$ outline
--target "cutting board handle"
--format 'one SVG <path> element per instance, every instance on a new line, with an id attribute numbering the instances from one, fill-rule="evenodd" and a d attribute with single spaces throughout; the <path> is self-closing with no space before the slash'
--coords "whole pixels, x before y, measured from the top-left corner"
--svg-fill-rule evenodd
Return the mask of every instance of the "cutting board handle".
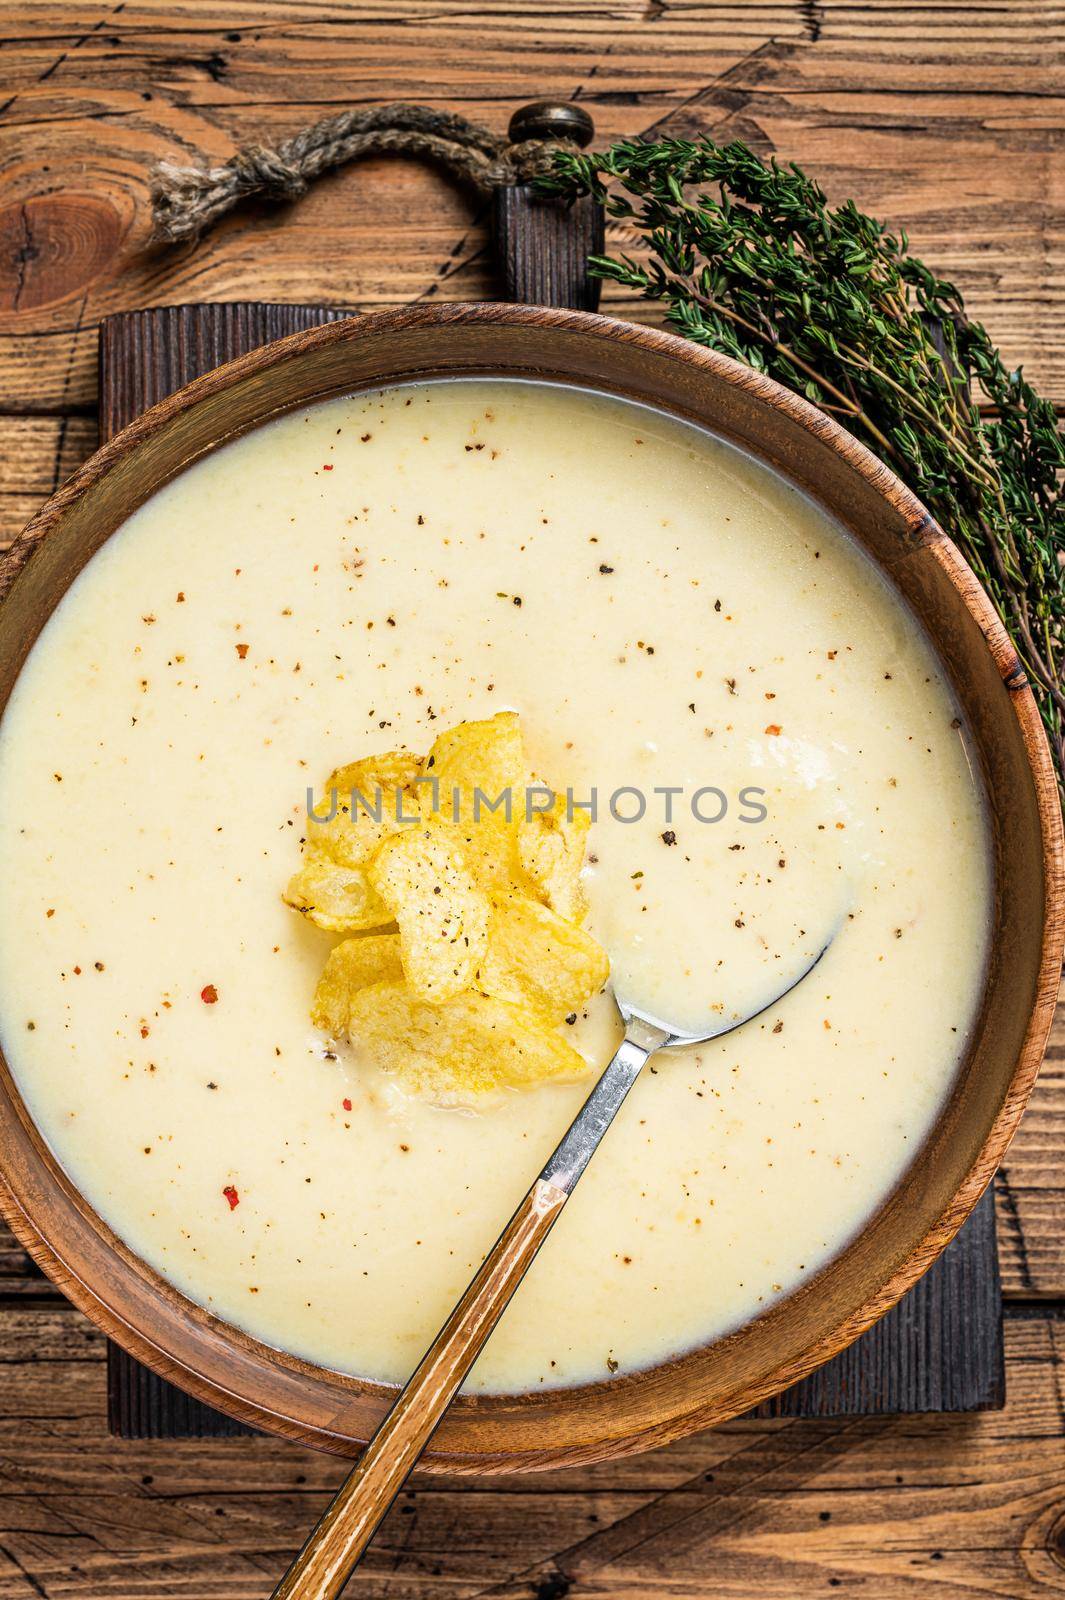
<path id="1" fill-rule="evenodd" d="M 594 312 L 598 308 L 600 284 L 586 269 L 589 255 L 602 253 L 604 246 L 604 212 L 600 202 L 586 195 L 569 202 L 539 197 L 531 185 L 525 184 L 497 188 L 492 198 L 492 228 L 496 254 L 508 301 Z M 546 101 L 527 105 L 514 112 L 509 125 L 510 140 L 566 138 L 584 149 L 593 139 L 595 130 L 591 116 L 578 104 Z"/>

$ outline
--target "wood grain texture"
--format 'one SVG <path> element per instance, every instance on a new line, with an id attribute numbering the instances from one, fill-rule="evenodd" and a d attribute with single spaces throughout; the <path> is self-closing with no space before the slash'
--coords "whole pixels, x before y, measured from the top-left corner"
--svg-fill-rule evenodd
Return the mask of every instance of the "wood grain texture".
<path id="1" fill-rule="evenodd" d="M 1065 1591 L 1065 1471 L 1060 1370 L 1065 1358 L 1065 1321 L 1042 1311 L 1006 1321 L 1010 1395 L 1006 1410 L 966 1418 L 773 1421 L 743 1419 L 645 1456 L 537 1477 L 415 1478 L 393 1508 L 349 1592 L 370 1600 L 595 1600 L 817 1600 L 836 1591 L 887 1600 L 1047 1600 Z M 104 1340 L 69 1307 L 0 1304 L 0 1600 L 142 1600 L 183 1595 L 190 1600 L 262 1600 L 344 1474 L 343 1462 L 283 1442 L 262 1438 L 179 1443 L 109 1441 L 101 1427 L 105 1382 Z"/>
<path id="2" fill-rule="evenodd" d="M 492 200 L 492 230 L 494 251 L 502 279 L 505 300 L 597 311 L 600 300 L 600 281 L 589 275 L 585 267 L 589 256 L 603 253 L 604 219 L 602 204 L 585 195 L 569 203 L 539 200 L 527 184 L 497 190 Z"/>
<path id="3" fill-rule="evenodd" d="M 99 432 L 105 442 L 143 412 L 204 373 L 271 340 L 340 319 L 348 313 L 338 308 L 236 303 L 209 307 L 173 306 L 105 321 L 99 330 L 100 354 Z"/>
<path id="4" fill-rule="evenodd" d="M 514 107 L 539 97 L 578 97 L 595 117 L 600 141 L 657 127 L 738 137 L 814 169 L 834 199 L 849 197 L 908 229 L 919 252 L 963 287 L 974 313 L 989 323 L 1007 353 L 1060 398 L 1065 392 L 1065 182 L 1062 17 L 1052 0 L 948 8 L 888 0 L 763 0 L 548 0 L 533 7 L 502 0 L 472 12 L 463 0 L 337 0 L 313 8 L 294 0 L 107 3 L 24 0 L 5 9 L 0 127 L 5 188 L 0 217 L 0 386 L 10 409 L 57 412 L 93 403 L 94 326 L 109 311 L 197 299 L 324 301 L 371 309 L 423 297 L 478 298 L 495 291 L 484 218 L 448 180 L 413 163 L 381 158 L 325 180 L 298 206 L 246 208 L 230 218 L 201 246 L 149 253 L 148 167 L 161 157 L 223 159 L 247 138 L 274 142 L 330 110 L 396 98 L 431 100 L 503 129 Z"/>
<path id="5" fill-rule="evenodd" d="M 1005 1294 L 1015 1298 L 1054 1301 L 1065 1300 L 1065 989 L 1063 985 L 1056 1018 L 1044 1060 L 1018 1139 L 1014 1142 L 1000 1170 L 997 1187 L 1000 1259 Z"/>

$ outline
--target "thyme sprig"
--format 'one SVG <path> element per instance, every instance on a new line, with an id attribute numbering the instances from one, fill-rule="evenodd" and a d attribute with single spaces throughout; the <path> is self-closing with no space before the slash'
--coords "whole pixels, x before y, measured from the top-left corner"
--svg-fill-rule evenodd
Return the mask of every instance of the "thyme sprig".
<path id="1" fill-rule="evenodd" d="M 624 140 L 602 153 L 558 153 L 554 174 L 538 183 L 542 191 L 557 195 L 594 194 L 604 202 L 609 216 L 629 224 L 641 236 L 641 257 L 592 257 L 592 271 L 666 306 L 666 319 L 680 334 L 767 373 L 834 415 L 872 447 L 921 498 L 960 547 L 1003 618 L 1036 693 L 1060 778 L 1065 786 L 1065 500 L 1065 436 L 1053 407 L 1017 371 L 1007 371 L 985 328 L 967 318 L 961 294 L 909 252 L 908 240 L 848 202 L 831 209 L 820 187 L 796 167 L 765 162 L 745 145 L 668 139 L 655 143 Z"/>

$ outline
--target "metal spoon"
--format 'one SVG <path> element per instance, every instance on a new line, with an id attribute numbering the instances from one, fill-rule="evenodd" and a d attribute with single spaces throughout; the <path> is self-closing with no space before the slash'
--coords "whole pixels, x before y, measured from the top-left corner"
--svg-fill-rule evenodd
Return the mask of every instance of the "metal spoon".
<path id="1" fill-rule="evenodd" d="M 796 979 L 755 1012 L 737 1020 L 715 1019 L 715 1026 L 694 1032 L 654 1017 L 617 995 L 617 1004 L 625 1025 L 625 1037 L 572 1123 L 364 1451 L 272 1595 L 274 1600 L 328 1600 L 338 1596 L 479 1354 L 648 1058 L 659 1050 L 701 1044 L 735 1031 L 777 1004 L 810 974 L 828 948 L 827 944 Z"/>

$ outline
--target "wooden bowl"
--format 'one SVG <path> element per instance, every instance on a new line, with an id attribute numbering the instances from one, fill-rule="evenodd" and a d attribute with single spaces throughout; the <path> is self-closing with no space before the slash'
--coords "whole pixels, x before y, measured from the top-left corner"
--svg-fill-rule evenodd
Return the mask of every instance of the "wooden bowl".
<path id="1" fill-rule="evenodd" d="M 874 558 L 931 635 L 965 712 L 989 797 L 995 856 L 994 932 L 984 1000 L 971 1047 L 944 1112 L 894 1192 L 853 1242 L 800 1289 L 730 1336 L 653 1368 L 607 1382 L 522 1396 L 461 1398 L 436 1434 L 426 1466 L 453 1471 L 520 1470 L 586 1462 L 660 1444 L 736 1415 L 806 1374 L 845 1347 L 908 1290 L 957 1231 L 997 1168 L 1032 1088 L 1052 1016 L 1063 949 L 1061 821 L 1050 758 L 1025 674 L 993 609 L 959 554 L 928 513 L 891 472 L 823 413 L 761 375 L 673 336 L 582 313 L 476 304 L 413 309 L 327 325 L 272 344 L 206 376 L 142 416 L 87 462 L 32 521 L 0 574 L 8 588 L 0 614 L 0 706 L 43 624 L 85 562 L 136 507 L 193 460 L 277 413 L 334 395 L 404 379 L 464 374 L 522 376 L 594 387 L 654 405 L 722 433 L 787 475 L 847 526 Z M 76 1305 L 133 1355 L 201 1399 L 255 1426 L 351 1455 L 380 1421 L 394 1390 L 316 1368 L 253 1340 L 187 1300 L 130 1252 L 94 1213 L 48 1152 L 0 1059 L 0 1171 L 9 1191 L 2 1208 L 21 1241 Z"/>

